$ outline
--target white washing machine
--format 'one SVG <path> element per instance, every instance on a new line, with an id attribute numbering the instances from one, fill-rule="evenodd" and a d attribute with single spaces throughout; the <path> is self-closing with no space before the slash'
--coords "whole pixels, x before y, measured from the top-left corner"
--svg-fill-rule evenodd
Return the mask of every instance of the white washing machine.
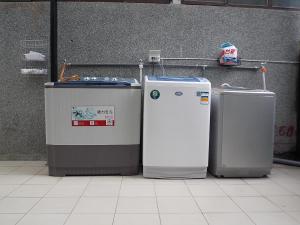
<path id="1" fill-rule="evenodd" d="M 192 77 L 151 76 L 146 76 L 144 90 L 144 116 L 143 139 L 143 173 L 144 177 L 160 178 L 202 178 L 206 177 L 208 162 L 209 136 L 210 109 L 211 84 L 206 78 Z"/>

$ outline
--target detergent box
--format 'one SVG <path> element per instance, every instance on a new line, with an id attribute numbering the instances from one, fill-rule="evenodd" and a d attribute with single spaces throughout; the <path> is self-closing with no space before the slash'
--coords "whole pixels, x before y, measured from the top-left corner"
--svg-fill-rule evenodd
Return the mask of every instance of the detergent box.
<path id="1" fill-rule="evenodd" d="M 220 55 L 219 62 L 221 65 L 239 65 L 240 62 L 238 58 L 238 49 L 232 44 L 228 42 L 221 44 L 221 51 Z"/>

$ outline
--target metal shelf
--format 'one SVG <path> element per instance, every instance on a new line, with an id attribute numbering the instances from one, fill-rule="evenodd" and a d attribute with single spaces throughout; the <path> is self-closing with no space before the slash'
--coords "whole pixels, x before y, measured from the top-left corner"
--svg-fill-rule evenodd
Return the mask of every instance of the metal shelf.
<path id="1" fill-rule="evenodd" d="M 19 41 L 22 49 L 21 62 L 22 60 L 22 67 L 20 71 L 22 75 L 44 76 L 48 74 L 48 47 L 49 45 L 48 36 L 42 36 L 44 37 L 35 38 L 31 37 L 27 37 L 23 40 Z M 40 53 L 43 55 L 43 60 L 31 59 L 33 60 L 26 59 L 25 54 L 27 54 L 31 51 L 32 51 Z"/>

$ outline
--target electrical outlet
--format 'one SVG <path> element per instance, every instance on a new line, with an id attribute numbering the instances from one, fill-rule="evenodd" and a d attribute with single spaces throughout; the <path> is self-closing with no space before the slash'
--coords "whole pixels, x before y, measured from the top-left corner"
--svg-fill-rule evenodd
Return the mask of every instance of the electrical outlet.
<path id="1" fill-rule="evenodd" d="M 161 50 L 150 50 L 149 53 L 149 62 L 154 63 L 159 63 L 160 61 L 160 56 Z"/>
<path id="2" fill-rule="evenodd" d="M 172 0 L 173 4 L 181 4 L 181 0 L 173 0 L 173 2 Z"/>

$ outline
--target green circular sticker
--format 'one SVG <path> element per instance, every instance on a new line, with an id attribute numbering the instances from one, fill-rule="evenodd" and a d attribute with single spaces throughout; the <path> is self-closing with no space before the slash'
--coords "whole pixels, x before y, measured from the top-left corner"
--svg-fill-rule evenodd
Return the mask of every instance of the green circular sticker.
<path id="1" fill-rule="evenodd" d="M 160 92 L 157 90 L 152 90 L 150 94 L 151 98 L 154 99 L 158 99 L 160 96 Z"/>

